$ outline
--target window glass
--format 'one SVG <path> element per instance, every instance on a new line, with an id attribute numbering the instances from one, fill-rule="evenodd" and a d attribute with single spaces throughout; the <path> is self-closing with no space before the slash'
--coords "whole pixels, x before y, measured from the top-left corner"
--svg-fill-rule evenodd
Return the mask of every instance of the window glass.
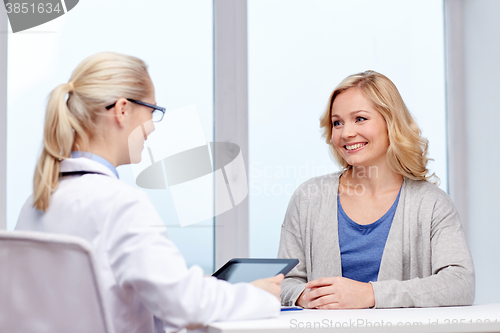
<path id="1" fill-rule="evenodd" d="M 213 43 L 212 0 L 169 1 L 164 0 L 140 1 L 123 0 L 117 1 L 84 0 L 68 13 L 52 21 L 24 32 L 8 35 L 8 97 L 7 194 L 7 229 L 12 230 L 15 226 L 20 209 L 32 191 L 32 179 L 35 165 L 41 146 L 45 108 L 48 95 L 57 85 L 68 81 L 73 70 L 86 57 L 99 52 L 114 51 L 139 57 L 147 63 L 155 86 L 157 103 L 171 111 L 190 105 L 196 106 L 207 141 L 213 141 Z M 194 225 L 181 228 L 170 193 L 168 190 L 146 190 L 167 227 L 171 238 L 186 258 L 188 265 L 199 264 L 209 274 L 213 269 L 213 223 L 212 219 Z M 121 179 L 131 184 L 136 183 L 130 166 L 118 167 Z"/>
<path id="2" fill-rule="evenodd" d="M 430 143 L 429 155 L 435 160 L 428 165 L 441 179 L 440 188 L 447 189 L 443 8 L 442 0 L 381 0 L 377 1 L 363 0 L 340 1 L 322 0 L 248 0 L 249 128 L 250 253 L 252 257 L 276 257 L 281 226 L 290 197 L 299 184 L 312 177 L 338 170 L 336 163 L 332 161 L 319 131 L 319 117 L 326 107 L 329 96 L 337 84 L 348 75 L 368 70 L 375 70 L 389 77 L 397 86 L 407 106 Z"/>

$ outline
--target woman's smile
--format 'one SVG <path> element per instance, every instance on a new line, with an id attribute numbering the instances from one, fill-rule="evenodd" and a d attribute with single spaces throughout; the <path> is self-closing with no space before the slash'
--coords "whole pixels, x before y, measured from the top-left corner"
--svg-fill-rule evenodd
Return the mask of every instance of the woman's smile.
<path id="1" fill-rule="evenodd" d="M 360 151 L 366 147 L 367 144 L 368 146 L 368 142 L 363 142 L 359 143 L 352 143 L 344 145 L 344 149 L 348 152 L 346 153 L 355 153 Z"/>

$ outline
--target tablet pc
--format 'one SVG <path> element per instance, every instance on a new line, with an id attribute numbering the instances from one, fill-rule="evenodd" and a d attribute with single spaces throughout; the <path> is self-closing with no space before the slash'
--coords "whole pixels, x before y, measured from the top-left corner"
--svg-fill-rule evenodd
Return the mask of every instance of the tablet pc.
<path id="1" fill-rule="evenodd" d="M 212 275 L 219 279 L 225 280 L 231 283 L 248 282 L 252 282 L 258 279 L 271 277 L 281 273 L 285 275 L 294 267 L 299 263 L 299 259 L 242 259 L 236 258 L 229 261 Z"/>

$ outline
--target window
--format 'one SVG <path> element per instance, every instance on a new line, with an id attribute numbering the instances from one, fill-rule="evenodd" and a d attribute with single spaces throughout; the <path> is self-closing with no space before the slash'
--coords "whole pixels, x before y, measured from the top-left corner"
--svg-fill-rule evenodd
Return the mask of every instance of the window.
<path id="1" fill-rule="evenodd" d="M 338 170 L 337 164 L 330 159 L 326 144 L 319 134 L 319 117 L 326 107 L 329 96 L 337 84 L 348 75 L 371 69 L 388 76 L 397 86 L 405 102 L 430 143 L 429 155 L 436 160 L 429 166 L 441 179 L 441 188 L 447 189 L 444 52 L 443 4 L 440 0 L 382 1 L 273 0 L 249 0 L 248 5 L 249 126 L 250 257 L 275 257 L 277 253 L 281 226 L 290 197 L 297 186 L 309 178 Z"/>
<path id="2" fill-rule="evenodd" d="M 166 106 L 168 111 L 195 104 L 207 141 L 213 141 L 213 69 L 212 2 L 207 0 L 173 1 L 156 0 L 148 2 L 87 0 L 81 2 L 72 10 L 65 15 L 38 27 L 14 34 L 9 34 L 8 47 L 8 97 L 7 192 L 7 229 L 12 230 L 15 226 L 20 209 L 32 191 L 32 179 L 37 157 L 41 148 L 45 109 L 48 93 L 59 84 L 68 82 L 71 73 L 84 58 L 97 52 L 112 51 L 137 56 L 147 62 L 156 90 L 156 98 L 159 105 Z M 208 273 L 213 272 L 213 219 L 195 225 L 181 228 L 168 190 L 146 190 L 168 228 L 170 237 L 179 248 L 186 259 L 188 265 L 198 264 Z M 136 184 L 130 165 L 117 168 L 123 181 Z"/>

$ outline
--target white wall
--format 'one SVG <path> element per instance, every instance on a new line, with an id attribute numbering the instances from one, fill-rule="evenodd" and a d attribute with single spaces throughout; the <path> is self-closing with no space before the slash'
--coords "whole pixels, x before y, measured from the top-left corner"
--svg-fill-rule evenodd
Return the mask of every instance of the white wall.
<path id="1" fill-rule="evenodd" d="M 500 175 L 500 144 L 499 140 L 500 124 L 500 0 L 465 0 L 463 9 L 464 21 L 464 40 L 466 127 L 467 145 L 462 148 L 467 150 L 468 223 L 468 238 L 474 261 L 476 272 L 476 303 L 500 302 Z"/>

